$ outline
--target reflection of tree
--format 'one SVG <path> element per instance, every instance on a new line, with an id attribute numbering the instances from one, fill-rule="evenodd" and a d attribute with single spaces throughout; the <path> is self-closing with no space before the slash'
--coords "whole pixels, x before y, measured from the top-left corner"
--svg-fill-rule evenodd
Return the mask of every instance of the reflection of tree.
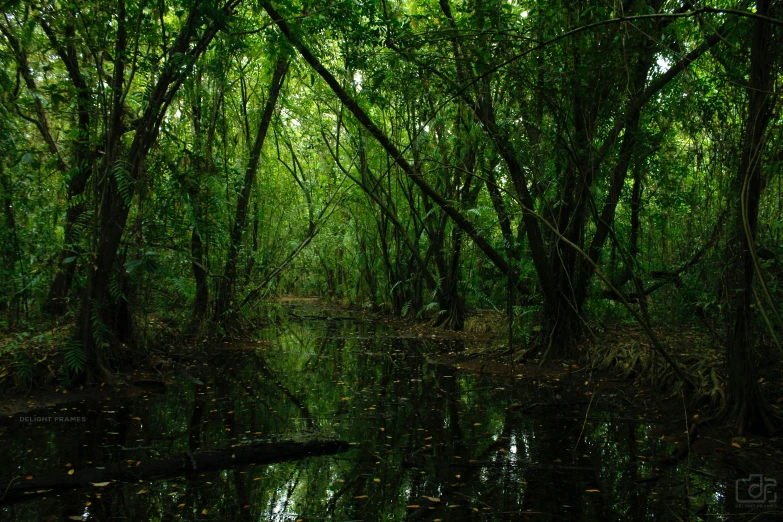
<path id="1" fill-rule="evenodd" d="M 253 354 L 256 363 L 255 368 L 265 377 L 268 382 L 273 383 L 294 406 L 299 410 L 307 425 L 312 431 L 315 427 L 312 416 L 307 406 L 286 387 L 277 377 L 270 368 L 261 354 L 257 352 Z"/>

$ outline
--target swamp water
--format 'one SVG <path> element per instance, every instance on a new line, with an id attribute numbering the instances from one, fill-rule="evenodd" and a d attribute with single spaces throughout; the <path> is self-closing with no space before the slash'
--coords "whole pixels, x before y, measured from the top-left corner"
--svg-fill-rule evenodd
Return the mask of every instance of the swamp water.
<path id="1" fill-rule="evenodd" d="M 50 520 L 141 521 L 191 520 L 196 521 L 371 521 L 396 520 L 488 521 L 497 520 L 680 520 L 695 512 L 712 520 L 731 519 L 718 514 L 734 510 L 734 480 L 718 480 L 708 464 L 695 455 L 672 467 L 656 470 L 652 460 L 671 454 L 672 445 L 649 433 L 655 425 L 628 418 L 621 412 L 602 411 L 598 400 L 585 421 L 586 401 L 563 405 L 555 391 L 525 381 L 476 373 L 429 362 L 427 357 L 443 349 L 431 341 L 397 338 L 381 325 L 351 320 L 308 319 L 262 330 L 258 336 L 269 344 L 244 344 L 254 349 L 218 351 L 210 361 L 187 369 L 203 386 L 175 374 L 165 393 L 99 402 L 74 403 L 23 414 L 44 417 L 84 417 L 83 422 L 39 423 L 7 419 L 0 426 L 0 478 L 44 475 L 48 472 L 89 468 L 117 462 L 146 462 L 179 454 L 270 441 L 337 439 L 353 444 L 346 452 L 273 464 L 238 464 L 225 470 L 200 472 L 36 495 L 0 506 L 0 520 L 37 522 Z"/>

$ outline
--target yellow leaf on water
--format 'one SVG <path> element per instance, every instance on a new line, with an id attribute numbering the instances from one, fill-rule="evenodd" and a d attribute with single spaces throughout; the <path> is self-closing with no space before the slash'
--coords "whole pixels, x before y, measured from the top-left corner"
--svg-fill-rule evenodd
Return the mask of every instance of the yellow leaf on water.
<path id="1" fill-rule="evenodd" d="M 377 483 L 379 483 L 381 480 L 378 478 L 374 478 L 373 481 Z"/>
<path id="2" fill-rule="evenodd" d="M 440 499 L 436 497 L 425 496 L 423 497 L 432 502 L 439 503 L 442 501 Z"/>
<path id="3" fill-rule="evenodd" d="M 97 487 L 104 487 L 109 485 L 111 483 L 107 481 L 107 482 L 90 483 L 94 486 Z"/>
<path id="4" fill-rule="evenodd" d="M 585 491 L 589 493 L 598 493 L 601 491 L 597 489 L 589 489 Z"/>
<path id="5" fill-rule="evenodd" d="M 207 515 L 208 513 L 207 509 L 206 508 L 202 510 L 201 514 L 203 515 Z"/>
<path id="6" fill-rule="evenodd" d="M 411 509 L 418 509 L 422 506 L 418 505 L 409 505 L 405 507 Z"/>
<path id="7" fill-rule="evenodd" d="M 135 493 L 138 495 L 149 493 L 149 490 L 145 489 L 142 489 Z"/>
<path id="8" fill-rule="evenodd" d="M 179 509 L 180 509 L 184 507 L 185 505 L 183 502 L 182 504 L 179 504 L 175 507 Z"/>
<path id="9" fill-rule="evenodd" d="M 365 499 L 369 497 L 366 495 L 358 495 L 360 496 L 356 496 L 353 498 L 358 499 Z"/>
<path id="10" fill-rule="evenodd" d="M 71 468 L 68 472 L 68 475 L 73 475 L 75 471 L 72 469 Z"/>
<path id="11" fill-rule="evenodd" d="M 737 448 L 741 448 L 740 444 L 736 443 L 737 442 L 732 442 L 732 446 Z"/>

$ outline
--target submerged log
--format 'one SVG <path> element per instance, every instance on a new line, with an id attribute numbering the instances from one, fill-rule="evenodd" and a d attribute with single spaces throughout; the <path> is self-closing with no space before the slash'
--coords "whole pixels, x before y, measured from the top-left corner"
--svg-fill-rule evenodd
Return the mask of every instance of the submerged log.
<path id="1" fill-rule="evenodd" d="M 316 441 L 305 443 L 290 442 L 268 443 L 238 447 L 221 450 L 182 454 L 162 459 L 128 463 L 124 461 L 97 468 L 58 471 L 39 477 L 27 476 L 17 477 L 7 482 L 0 482 L 0 504 L 11 502 L 39 494 L 81 487 L 100 485 L 105 486 L 112 482 L 136 481 L 143 477 L 182 475 L 229 468 L 234 466 L 252 464 L 266 464 L 290 461 L 311 456 L 336 454 L 351 448 L 348 443 L 340 441 Z"/>

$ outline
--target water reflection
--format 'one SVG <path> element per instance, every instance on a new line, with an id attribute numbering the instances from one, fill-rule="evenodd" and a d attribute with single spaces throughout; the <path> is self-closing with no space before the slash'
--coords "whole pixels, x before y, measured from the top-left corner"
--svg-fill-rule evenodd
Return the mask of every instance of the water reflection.
<path id="1" fill-rule="evenodd" d="M 218 351 L 188 370 L 204 387 L 181 378 L 163 394 L 101 403 L 83 403 L 34 413 L 43 416 L 64 413 L 86 417 L 79 425 L 19 423 L 11 419 L 0 428 L 0 441 L 4 449 L 0 472 L 5 477 L 98 466 L 114 462 L 138 462 L 207 449 L 221 449 L 252 442 L 337 438 L 355 445 L 347 452 L 270 465 L 239 465 L 231 469 L 44 495 L 2 507 L 2 520 L 238 520 L 243 521 L 344 520 L 540 520 L 673 519 L 697 512 L 715 515 L 730 509 L 724 484 L 703 472 L 705 464 L 691 459 L 689 473 L 684 465 L 656 470 L 652 460 L 671 451 L 670 445 L 649 433 L 652 426 L 596 409 L 585 422 L 585 404 L 547 407 L 552 394 L 530 385 L 428 363 L 425 355 L 435 347 L 417 339 L 398 339 L 379 326 L 360 322 L 315 320 L 260 331 L 260 341 Z"/>

